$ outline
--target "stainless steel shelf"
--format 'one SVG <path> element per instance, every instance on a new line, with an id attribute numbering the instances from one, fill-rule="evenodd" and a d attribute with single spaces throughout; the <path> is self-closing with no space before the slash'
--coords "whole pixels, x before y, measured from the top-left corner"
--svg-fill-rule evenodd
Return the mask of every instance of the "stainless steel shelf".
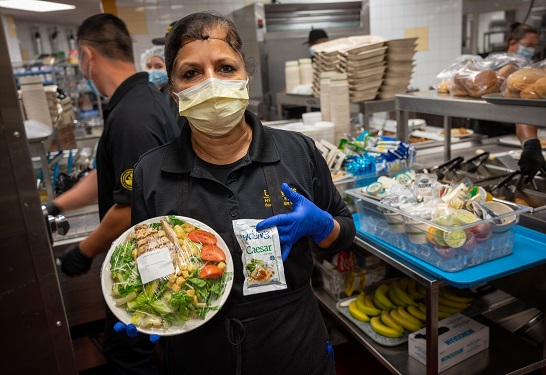
<path id="1" fill-rule="evenodd" d="M 442 372 L 441 375 L 475 375 L 524 374 L 546 365 L 546 359 L 543 359 L 541 349 L 534 346 L 511 333 L 503 328 L 481 316 L 475 316 L 474 319 L 488 326 L 490 330 L 490 347 L 487 349 Z M 394 374 L 408 375 L 437 373 L 437 371 L 432 372 L 419 362 L 408 355 L 408 345 L 404 344 L 394 347 L 386 347 L 379 344 L 374 341 L 348 319 L 339 313 L 336 307 L 336 301 L 326 292 L 319 288 L 315 288 L 314 292 L 317 299 L 327 312 L 333 316 L 368 350 L 390 371 Z"/>
<path id="2" fill-rule="evenodd" d="M 451 134 L 451 118 L 454 117 L 514 123 L 521 123 L 543 127 L 546 127 L 546 118 L 544 114 L 544 107 L 535 107 L 491 104 L 482 99 L 463 97 L 453 97 L 448 94 L 439 94 L 435 91 L 407 94 L 397 94 L 395 98 L 395 106 L 397 114 L 397 135 L 400 140 L 407 141 L 409 136 L 408 127 L 408 113 L 413 112 L 431 114 L 444 116 L 444 134 Z M 444 148 L 444 159 L 448 161 L 451 157 L 451 137 L 445 137 Z"/>

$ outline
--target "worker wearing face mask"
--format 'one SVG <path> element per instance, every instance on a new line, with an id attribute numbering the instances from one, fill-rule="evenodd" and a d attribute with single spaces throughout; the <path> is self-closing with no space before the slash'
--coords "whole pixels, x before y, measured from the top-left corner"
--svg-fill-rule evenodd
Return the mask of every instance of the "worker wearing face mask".
<path id="1" fill-rule="evenodd" d="M 516 124 L 516 134 L 522 145 L 522 153 L 518 164 L 523 174 L 528 176 L 526 182 L 530 181 L 539 170 L 545 167 L 545 161 L 538 136 L 538 127 L 536 126 L 521 124 Z M 510 38 L 507 53 L 514 53 L 526 58 L 532 63 L 538 44 L 538 31 L 530 26 L 525 24 L 515 24 L 512 28 L 512 32 Z"/>
<path id="2" fill-rule="evenodd" d="M 166 86 L 167 80 L 167 75 L 165 63 L 164 52 L 164 46 L 155 46 L 142 53 L 141 58 L 141 69 L 147 71 L 149 76 L 149 81 L 155 84 L 158 89 L 163 93 L 169 92 Z"/>
<path id="3" fill-rule="evenodd" d="M 541 168 L 545 168 L 545 161 L 538 136 L 538 127 L 530 125 L 520 124 L 515 124 L 515 132 L 522 146 L 522 153 L 518 164 L 522 173 L 527 177 L 525 181 L 529 182 Z M 524 57 L 532 63 L 538 43 L 538 31 L 529 25 L 517 23 L 511 27 L 507 51 L 508 54 L 515 54 Z M 477 133 L 490 136 L 496 136 L 514 134 L 514 124 L 502 123 L 487 121 L 478 121 L 477 125 L 474 129 Z"/>
<path id="4" fill-rule="evenodd" d="M 321 29 L 312 29 L 309 33 L 308 40 L 303 44 L 307 44 L 309 47 L 309 53 L 311 58 L 313 59 L 314 57 L 314 51 L 312 47 L 317 44 L 327 42 L 329 39 L 328 35 L 325 30 Z"/>

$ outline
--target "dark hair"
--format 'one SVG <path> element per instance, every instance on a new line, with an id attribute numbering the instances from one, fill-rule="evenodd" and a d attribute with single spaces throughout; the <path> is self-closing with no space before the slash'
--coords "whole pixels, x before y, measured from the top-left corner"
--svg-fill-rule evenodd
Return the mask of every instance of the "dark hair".
<path id="1" fill-rule="evenodd" d="M 192 41 L 209 39 L 211 34 L 215 30 L 220 29 L 226 32 L 225 42 L 236 52 L 242 57 L 247 73 L 249 73 L 250 69 L 246 60 L 242 45 L 241 39 L 233 22 L 217 12 L 210 11 L 191 14 L 179 20 L 173 27 L 169 33 L 165 45 L 165 59 L 167 74 L 168 72 L 169 85 L 172 85 L 172 70 L 174 62 L 179 51 L 184 45 Z"/>
<path id="2" fill-rule="evenodd" d="M 82 23 L 78 29 L 77 35 L 78 45 L 89 45 L 96 49 L 100 54 L 114 60 L 119 60 L 129 62 L 134 62 L 132 42 L 129 32 L 124 22 L 119 18 L 111 14 L 104 13 L 94 15 L 88 18 Z"/>
<path id="3" fill-rule="evenodd" d="M 538 32 L 536 29 L 529 25 L 516 22 L 516 23 L 512 24 L 511 27 L 511 32 L 509 36 L 509 41 L 513 40 L 517 42 L 525 38 L 526 34 L 530 33 L 537 34 L 538 36 Z"/>

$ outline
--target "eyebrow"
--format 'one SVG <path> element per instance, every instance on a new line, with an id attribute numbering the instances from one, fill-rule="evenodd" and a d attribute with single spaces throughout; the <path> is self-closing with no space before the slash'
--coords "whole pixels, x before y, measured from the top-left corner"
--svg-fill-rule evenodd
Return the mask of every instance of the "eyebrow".
<path id="1" fill-rule="evenodd" d="M 240 64 L 234 59 L 230 58 L 220 58 L 212 62 L 216 65 L 220 64 L 227 63 L 234 65 Z M 199 63 L 190 61 L 185 61 L 180 64 L 179 68 L 188 67 L 196 67 L 200 65 Z"/>

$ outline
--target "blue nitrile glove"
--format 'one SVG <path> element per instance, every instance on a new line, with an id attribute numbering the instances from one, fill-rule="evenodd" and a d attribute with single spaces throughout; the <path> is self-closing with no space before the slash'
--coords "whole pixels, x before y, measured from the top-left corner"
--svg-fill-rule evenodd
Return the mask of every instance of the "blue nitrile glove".
<path id="1" fill-rule="evenodd" d="M 282 190 L 284 194 L 293 204 L 293 212 L 285 214 L 280 214 L 266 219 L 258 223 L 256 227 L 258 231 L 275 226 L 278 230 L 282 247 L 282 260 L 285 261 L 289 254 L 293 244 L 303 237 L 308 236 L 316 243 L 321 242 L 330 234 L 334 227 L 334 220 L 331 214 L 319 208 L 313 203 L 303 196 L 293 191 L 286 183 L 282 183 Z"/>
<path id="2" fill-rule="evenodd" d="M 138 333 L 136 326 L 132 324 L 125 325 L 125 324 L 121 322 L 117 322 L 114 326 L 114 331 L 117 332 L 125 331 L 128 337 L 135 337 L 139 334 Z M 151 343 L 155 343 L 159 340 L 161 336 L 155 334 L 151 334 L 153 335 L 150 335 L 149 339 Z"/>
<path id="3" fill-rule="evenodd" d="M 91 266 L 92 262 L 92 258 L 89 257 L 80 249 L 78 243 L 65 251 L 57 260 L 57 262 L 61 267 L 62 272 L 68 276 L 76 276 L 88 272 Z"/>

